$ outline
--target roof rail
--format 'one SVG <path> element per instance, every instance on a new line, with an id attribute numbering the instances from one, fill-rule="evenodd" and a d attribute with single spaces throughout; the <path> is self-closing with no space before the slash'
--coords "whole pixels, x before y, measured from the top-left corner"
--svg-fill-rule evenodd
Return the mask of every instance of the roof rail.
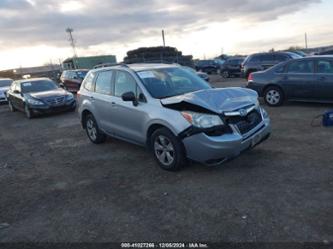
<path id="1" fill-rule="evenodd" d="M 129 68 L 127 64 L 123 63 L 104 63 L 96 65 L 92 68 L 95 69 L 107 67 L 120 66 L 124 67 Z"/>

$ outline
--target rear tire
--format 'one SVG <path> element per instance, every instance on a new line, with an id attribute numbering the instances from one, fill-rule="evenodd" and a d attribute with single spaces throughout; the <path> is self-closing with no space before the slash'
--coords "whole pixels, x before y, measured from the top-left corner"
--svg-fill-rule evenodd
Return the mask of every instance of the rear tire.
<path id="1" fill-rule="evenodd" d="M 162 169 L 170 171 L 175 171 L 180 170 L 185 163 L 186 159 L 185 160 L 185 155 L 183 145 L 179 140 L 172 132 L 165 128 L 160 128 L 153 133 L 151 137 L 151 146 L 155 159 Z"/>
<path id="2" fill-rule="evenodd" d="M 222 73 L 222 77 L 226 79 L 230 77 L 230 75 L 228 71 L 223 71 Z"/>
<path id="3" fill-rule="evenodd" d="M 281 88 L 275 86 L 271 86 L 267 88 L 264 93 L 264 99 L 266 104 L 273 107 L 281 106 L 283 104 L 284 100 L 284 94 Z"/>
<path id="4" fill-rule="evenodd" d="M 91 114 L 89 114 L 85 119 L 85 127 L 87 135 L 91 142 L 95 143 L 96 144 L 100 144 L 105 142 L 107 137 L 98 127 L 98 125 L 93 115 Z"/>

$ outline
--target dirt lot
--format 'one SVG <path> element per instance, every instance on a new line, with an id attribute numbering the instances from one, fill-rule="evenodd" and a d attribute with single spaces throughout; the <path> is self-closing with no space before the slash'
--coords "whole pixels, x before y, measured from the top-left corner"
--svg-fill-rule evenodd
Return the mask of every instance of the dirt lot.
<path id="1" fill-rule="evenodd" d="M 268 141 L 235 160 L 216 168 L 193 164 L 176 174 L 160 170 L 146 149 L 110 138 L 107 143 L 99 146 L 91 144 L 80 126 L 76 113 L 68 113 L 27 120 L 22 113 L 10 113 L 6 105 L 0 106 L 0 241 L 49 241 L 53 242 L 136 241 L 272 241 L 333 241 L 333 129 L 313 128 L 309 125 L 313 117 L 328 109 L 333 109 L 333 105 L 291 103 L 279 108 L 267 108 L 272 119 L 273 135 Z M 218 87 L 244 85 L 243 80 L 234 79 L 213 84 Z"/>

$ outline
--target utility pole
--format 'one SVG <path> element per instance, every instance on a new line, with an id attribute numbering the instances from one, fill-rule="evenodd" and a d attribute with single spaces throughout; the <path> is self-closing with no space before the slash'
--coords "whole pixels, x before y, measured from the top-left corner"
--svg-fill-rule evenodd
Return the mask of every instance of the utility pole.
<path id="1" fill-rule="evenodd" d="M 308 37 L 306 32 L 305 35 L 305 48 L 308 49 Z"/>
<path id="2" fill-rule="evenodd" d="M 163 29 L 162 31 L 162 35 L 163 43 L 163 47 L 165 47 L 165 33 Z"/>
<path id="3" fill-rule="evenodd" d="M 76 48 L 75 45 L 75 41 L 73 35 L 74 29 L 72 28 L 67 28 L 66 31 L 69 35 L 69 38 L 70 44 L 73 50 L 74 58 L 78 57 L 77 56 Z"/>

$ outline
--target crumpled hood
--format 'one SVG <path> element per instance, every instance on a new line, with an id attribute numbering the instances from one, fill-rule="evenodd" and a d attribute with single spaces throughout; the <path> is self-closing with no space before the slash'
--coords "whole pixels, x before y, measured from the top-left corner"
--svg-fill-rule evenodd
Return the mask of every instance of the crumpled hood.
<path id="1" fill-rule="evenodd" d="M 67 95 L 67 93 L 64 89 L 60 88 L 54 90 L 41 92 L 31 93 L 26 94 L 29 95 L 34 98 L 41 99 L 52 97 L 58 97 Z"/>
<path id="2" fill-rule="evenodd" d="M 4 92 L 9 90 L 10 87 L 8 86 L 4 87 L 0 87 L 0 92 Z"/>
<path id="3" fill-rule="evenodd" d="M 237 110 L 257 103 L 258 96 L 256 92 L 252 90 L 243 88 L 236 87 L 234 88 L 229 88 L 211 89 L 203 90 L 174 97 L 163 99 L 162 98 L 161 102 L 164 106 L 176 104 L 183 102 L 185 102 L 202 107 L 210 111 L 217 113 L 229 112 Z"/>

